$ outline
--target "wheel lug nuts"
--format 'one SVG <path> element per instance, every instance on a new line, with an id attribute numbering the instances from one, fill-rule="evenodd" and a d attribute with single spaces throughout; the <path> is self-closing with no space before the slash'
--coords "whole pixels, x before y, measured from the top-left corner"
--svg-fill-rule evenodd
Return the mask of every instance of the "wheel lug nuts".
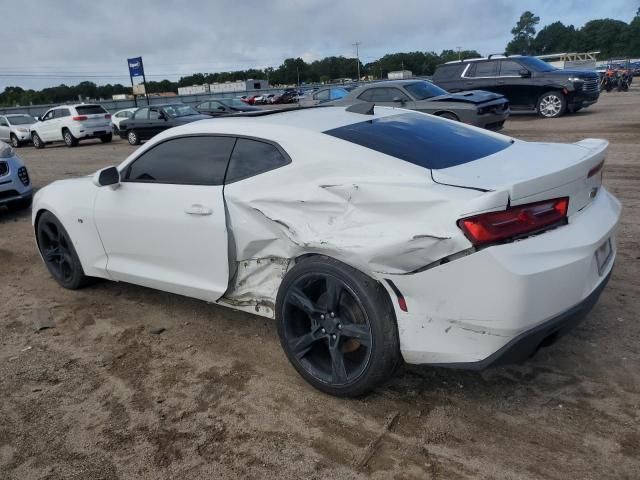
<path id="1" fill-rule="evenodd" d="M 324 320 L 325 319 L 325 315 L 323 314 L 321 314 L 320 317 L 321 320 Z"/>
<path id="2" fill-rule="evenodd" d="M 330 315 L 332 318 L 335 317 L 335 313 L 333 312 L 331 312 Z"/>
<path id="3" fill-rule="evenodd" d="M 321 331 L 323 334 L 327 332 L 326 331 L 325 328 L 322 328 Z"/>
<path id="4" fill-rule="evenodd" d="M 335 334 L 333 334 L 332 337 L 332 339 L 336 340 L 335 339 L 337 338 Z"/>
<path id="5" fill-rule="evenodd" d="M 337 327 L 340 331 L 342 328 L 341 324 L 338 324 Z"/>

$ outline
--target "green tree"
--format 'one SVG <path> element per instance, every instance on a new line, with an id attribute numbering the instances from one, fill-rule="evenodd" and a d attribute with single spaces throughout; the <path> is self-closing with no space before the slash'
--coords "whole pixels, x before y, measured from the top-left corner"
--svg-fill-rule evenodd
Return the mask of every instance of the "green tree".
<path id="1" fill-rule="evenodd" d="M 506 54 L 533 54 L 533 48 L 534 36 L 536 32 L 536 26 L 539 22 L 540 18 L 529 11 L 525 11 L 520 17 L 516 25 L 511 31 L 511 32 L 514 37 L 509 43 L 506 48 Z"/>
<path id="2" fill-rule="evenodd" d="M 533 53 L 538 54 L 547 54 L 567 52 L 579 49 L 575 44 L 576 34 L 576 30 L 573 25 L 565 26 L 562 22 L 558 21 L 551 24 L 547 25 L 538 32 L 533 43 Z"/>

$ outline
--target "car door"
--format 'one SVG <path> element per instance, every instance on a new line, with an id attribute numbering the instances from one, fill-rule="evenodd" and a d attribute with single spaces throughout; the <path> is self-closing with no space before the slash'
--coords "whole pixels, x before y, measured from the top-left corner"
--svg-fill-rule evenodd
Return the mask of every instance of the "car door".
<path id="1" fill-rule="evenodd" d="M 468 67 L 463 73 L 465 90 L 475 90 L 473 89 L 492 91 L 496 93 L 501 93 L 501 89 L 497 82 L 498 70 L 498 60 L 490 60 L 488 61 L 470 62 Z"/>
<path id="2" fill-rule="evenodd" d="M 212 136 L 186 136 L 167 140 L 145 151 L 122 169 L 120 188 L 101 187 L 95 202 L 94 217 L 107 257 L 107 272 L 114 279 L 215 302 L 227 289 L 229 279 L 228 244 L 223 188 L 224 176 L 235 141 L 234 137 Z"/>
<path id="3" fill-rule="evenodd" d="M 146 139 L 151 137 L 149 130 L 149 109 L 147 106 L 136 111 L 132 119 L 125 121 L 124 120 L 124 124 L 120 123 L 128 130 L 135 130 L 140 138 Z"/>
<path id="4" fill-rule="evenodd" d="M 69 108 L 60 108 L 55 110 L 55 115 L 53 120 L 49 123 L 50 133 L 50 141 L 63 141 L 62 129 L 67 125 L 68 125 L 71 119 L 71 114 Z"/>
<path id="5" fill-rule="evenodd" d="M 10 126 L 7 119 L 4 116 L 0 116 L 0 140 L 2 140 L 8 142 L 10 138 Z"/>
<path id="6" fill-rule="evenodd" d="M 530 107 L 536 104 L 537 99 L 537 95 L 531 95 L 532 91 L 530 78 L 522 76 L 521 72 L 527 69 L 515 59 L 506 59 L 500 61 L 500 65 L 498 83 L 501 88 L 500 92 L 508 99 L 511 105 L 517 108 Z"/>
<path id="7" fill-rule="evenodd" d="M 156 107 L 150 107 L 149 111 L 148 130 L 150 136 L 153 136 L 169 128 L 173 125 L 171 121 L 171 117 L 160 108 Z"/>
<path id="8" fill-rule="evenodd" d="M 56 110 L 52 109 L 45 113 L 40 123 L 36 124 L 37 128 L 37 132 L 40 137 L 43 141 L 48 142 L 53 141 L 54 132 L 55 128 L 55 116 Z"/>
<path id="9" fill-rule="evenodd" d="M 213 101 L 209 102 L 209 110 L 208 114 L 213 116 L 217 116 L 222 115 L 228 113 L 228 107 L 217 101 Z"/>

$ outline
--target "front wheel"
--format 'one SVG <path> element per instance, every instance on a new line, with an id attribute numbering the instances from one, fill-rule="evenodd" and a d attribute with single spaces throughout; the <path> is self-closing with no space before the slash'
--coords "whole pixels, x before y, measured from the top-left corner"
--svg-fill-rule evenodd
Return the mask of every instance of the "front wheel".
<path id="1" fill-rule="evenodd" d="M 458 116 L 451 112 L 439 112 L 441 113 L 437 113 L 436 115 L 442 118 L 443 118 L 455 121 L 459 121 L 459 120 Z"/>
<path id="2" fill-rule="evenodd" d="M 130 145 L 139 145 L 140 143 L 140 139 L 136 131 L 132 130 L 127 133 L 127 139 Z"/>
<path id="3" fill-rule="evenodd" d="M 84 286 L 89 282 L 89 278 L 85 276 L 80 262 L 72 242 L 67 232 L 57 218 L 51 212 L 43 212 L 39 218 L 36 227 L 37 243 L 43 259 L 47 268 L 58 284 L 67 289 L 78 289 Z"/>
<path id="4" fill-rule="evenodd" d="M 45 147 L 45 144 L 36 132 L 35 131 L 32 135 L 32 140 L 33 144 L 36 149 L 41 149 Z"/>
<path id="5" fill-rule="evenodd" d="M 276 316 L 281 344 L 290 362 L 302 377 L 317 389 L 335 396 L 352 397 L 363 395 L 389 379 L 401 361 L 398 334 L 394 311 L 386 290 L 377 282 L 351 267 L 324 256 L 314 256 L 298 263 L 287 273 L 279 289 L 276 304 Z"/>
<path id="6" fill-rule="evenodd" d="M 22 143 L 17 137 L 15 134 L 11 134 L 10 137 L 10 142 L 13 148 L 19 148 L 22 144 Z"/>
<path id="7" fill-rule="evenodd" d="M 109 143 L 111 142 L 113 137 L 111 136 L 113 135 L 109 134 L 107 135 L 101 136 L 100 139 L 102 143 Z"/>
<path id="8" fill-rule="evenodd" d="M 551 91 L 540 96 L 537 105 L 537 110 L 540 116 L 547 118 L 555 118 L 559 117 L 565 113 L 567 104 L 565 96 L 561 92 Z"/>

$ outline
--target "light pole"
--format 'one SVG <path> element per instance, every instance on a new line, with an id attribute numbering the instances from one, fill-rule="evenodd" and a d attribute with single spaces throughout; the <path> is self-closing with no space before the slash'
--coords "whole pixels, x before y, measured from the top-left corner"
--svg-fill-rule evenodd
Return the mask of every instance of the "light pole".
<path id="1" fill-rule="evenodd" d="M 359 52 L 359 48 L 360 42 L 355 42 L 355 43 L 351 45 L 355 46 L 356 51 L 357 67 L 357 78 L 359 82 L 360 80 L 360 69 Z"/>

